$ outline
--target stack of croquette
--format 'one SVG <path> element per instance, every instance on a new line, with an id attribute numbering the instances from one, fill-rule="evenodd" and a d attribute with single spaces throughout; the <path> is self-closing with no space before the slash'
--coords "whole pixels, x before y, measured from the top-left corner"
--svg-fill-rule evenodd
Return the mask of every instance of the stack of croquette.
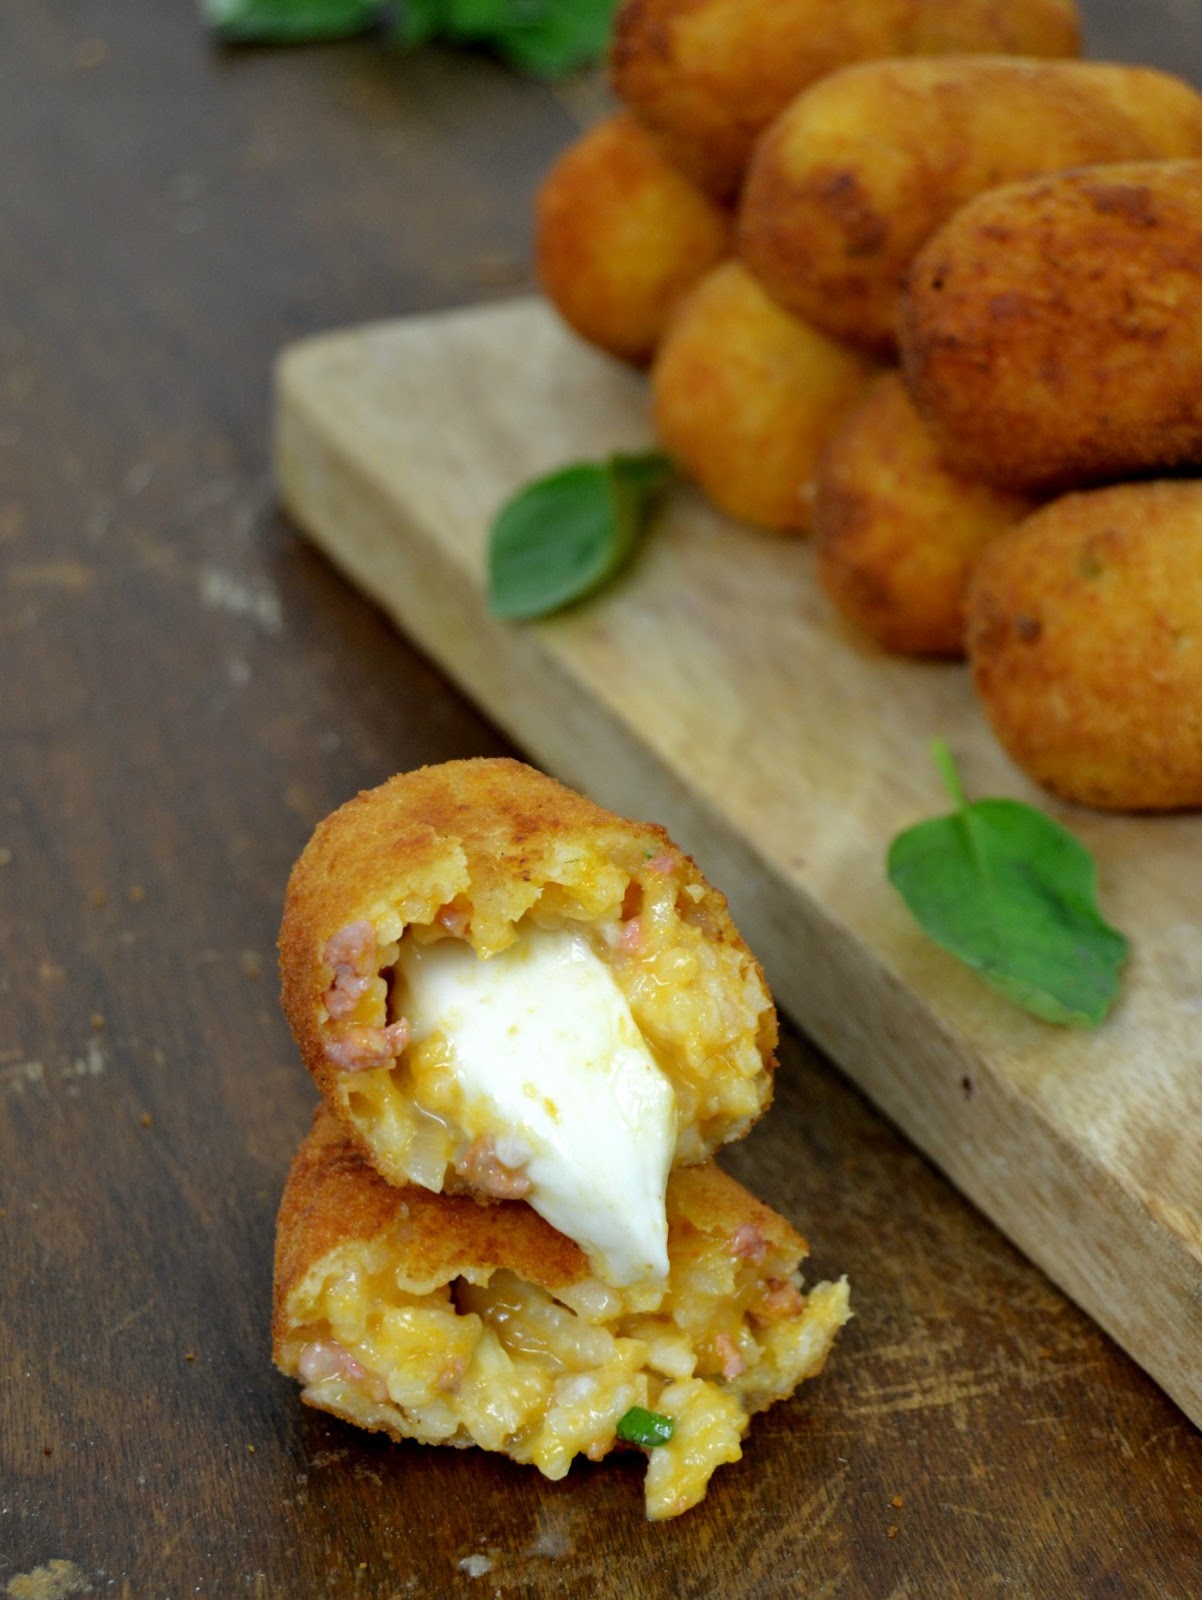
<path id="1" fill-rule="evenodd" d="M 747 1131 L 770 1101 L 778 1023 L 762 972 L 733 925 L 725 901 L 660 827 L 622 820 L 543 774 L 512 760 L 476 759 L 420 769 L 357 796 L 319 826 L 289 879 L 280 943 L 284 1011 L 323 1099 L 287 1180 L 277 1227 L 273 1340 L 277 1366 L 302 1383 L 304 1402 L 397 1439 L 486 1447 L 562 1478 L 578 1451 L 596 1461 L 619 1443 L 647 1450 L 646 1511 L 654 1520 L 674 1516 L 701 1500 L 715 1466 L 738 1459 L 750 1417 L 820 1371 L 849 1310 L 846 1281 L 803 1290 L 798 1269 L 806 1245 L 791 1226 L 715 1166 L 713 1150 Z"/>

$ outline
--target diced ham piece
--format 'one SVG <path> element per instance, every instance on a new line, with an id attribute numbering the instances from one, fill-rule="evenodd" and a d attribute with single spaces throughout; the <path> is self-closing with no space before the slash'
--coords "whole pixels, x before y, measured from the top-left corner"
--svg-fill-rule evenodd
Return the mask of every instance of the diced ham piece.
<path id="1" fill-rule="evenodd" d="M 642 926 L 639 918 L 635 917 L 624 923 L 618 941 L 619 949 L 627 954 L 636 954 L 641 947 L 643 936 Z"/>
<path id="2" fill-rule="evenodd" d="M 458 1390 L 466 1371 L 467 1362 L 463 1355 L 455 1355 L 447 1360 L 435 1378 L 433 1386 L 436 1391 L 444 1393 L 453 1393 Z"/>
<path id="3" fill-rule="evenodd" d="M 388 1065 L 400 1055 L 409 1041 L 410 1027 L 407 1020 L 402 1019 L 384 1027 L 362 1026 L 350 1026 L 327 1036 L 324 1047 L 327 1058 L 344 1072 L 357 1072 Z"/>
<path id="4" fill-rule="evenodd" d="M 714 1350 L 721 1363 L 722 1376 L 729 1381 L 736 1379 L 746 1371 L 746 1363 L 732 1337 L 726 1333 L 719 1333 L 714 1340 Z"/>
<path id="5" fill-rule="evenodd" d="M 767 1250 L 767 1242 L 758 1227 L 751 1223 L 745 1223 L 735 1230 L 730 1239 L 730 1251 L 737 1257 L 758 1264 L 764 1260 Z"/>
<path id="6" fill-rule="evenodd" d="M 387 1389 L 382 1378 L 368 1371 L 342 1346 L 335 1340 L 314 1340 L 303 1346 L 298 1359 L 298 1374 L 306 1386 L 319 1384 L 334 1378 L 359 1385 L 377 1403 L 387 1398 Z"/>
<path id="7" fill-rule="evenodd" d="M 520 1199 L 530 1193 L 532 1183 L 522 1163 L 502 1160 L 493 1134 L 482 1134 L 475 1138 L 464 1155 L 455 1165 L 455 1171 L 472 1187 L 497 1198 Z M 515 1155 L 516 1151 L 506 1150 L 505 1155 Z"/>
<path id="8" fill-rule="evenodd" d="M 770 1278 L 767 1282 L 767 1292 L 759 1303 L 752 1308 L 755 1316 L 765 1322 L 774 1322 L 799 1315 L 804 1308 L 805 1298 L 793 1284 Z"/>
<path id="9" fill-rule="evenodd" d="M 330 1019 L 338 1020 L 352 1013 L 377 971 L 377 944 L 374 926 L 367 920 L 360 920 L 346 926 L 328 940 L 324 952 L 325 961 L 333 969 L 334 979 L 322 998 Z"/>
<path id="10" fill-rule="evenodd" d="M 646 870 L 667 876 L 672 874 L 679 865 L 679 857 L 669 852 L 663 852 L 650 859 L 646 865 Z"/>
<path id="11" fill-rule="evenodd" d="M 298 1361 L 299 1376 L 305 1384 L 316 1384 L 335 1377 L 358 1383 L 366 1376 L 366 1369 L 342 1346 L 334 1340 L 316 1340 L 308 1343 L 301 1350 Z"/>
<path id="12" fill-rule="evenodd" d="M 466 911 L 449 903 L 441 907 L 436 917 L 438 924 L 454 937 L 465 938 L 470 924 L 470 914 Z"/>

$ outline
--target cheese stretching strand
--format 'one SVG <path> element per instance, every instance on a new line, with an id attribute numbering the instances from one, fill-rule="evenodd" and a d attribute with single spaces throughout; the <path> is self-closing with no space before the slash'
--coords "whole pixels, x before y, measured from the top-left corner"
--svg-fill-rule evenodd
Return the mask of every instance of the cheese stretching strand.
<path id="1" fill-rule="evenodd" d="M 668 1271 L 665 1187 L 676 1142 L 675 1095 L 644 1042 L 611 971 L 581 933 L 532 929 L 490 960 L 482 960 L 463 941 L 450 939 L 427 945 L 402 944 L 397 967 L 406 982 L 400 999 L 415 1053 L 440 1058 L 457 1087 L 458 1123 L 474 1141 L 491 1138 L 493 1153 L 504 1166 L 526 1175 L 525 1198 L 535 1211 L 580 1245 L 606 1281 L 621 1288 L 647 1278 L 663 1278 Z"/>

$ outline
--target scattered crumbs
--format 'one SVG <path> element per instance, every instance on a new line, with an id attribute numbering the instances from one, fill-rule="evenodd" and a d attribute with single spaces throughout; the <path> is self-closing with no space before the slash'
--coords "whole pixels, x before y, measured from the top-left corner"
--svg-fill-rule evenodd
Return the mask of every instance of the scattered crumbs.
<path id="1" fill-rule="evenodd" d="M 267 634 L 276 635 L 281 632 L 283 623 L 281 602 L 274 590 L 264 583 L 257 583 L 235 572 L 210 567 L 200 574 L 200 591 L 202 603 L 213 609 L 254 622 Z"/>
<path id="2" fill-rule="evenodd" d="M 960 1087 L 966 1099 L 972 1097 L 974 1090 L 974 1085 L 972 1079 L 966 1075 L 961 1080 Z"/>
<path id="3" fill-rule="evenodd" d="M 104 40 L 97 38 L 87 38 L 80 41 L 75 48 L 73 58 L 75 67 L 80 70 L 93 70 L 104 64 L 109 55 L 109 47 Z"/>
<path id="4" fill-rule="evenodd" d="M 102 1032 L 105 1026 L 105 1017 L 100 1011 L 91 1012 L 90 1021 L 90 1025 L 94 1032 Z"/>
<path id="5" fill-rule="evenodd" d="M 252 1443 L 248 1443 L 247 1450 L 249 1454 L 254 1454 L 256 1446 Z"/>
<path id="6" fill-rule="evenodd" d="M 0 867 L 6 867 L 11 864 L 13 857 L 13 853 L 10 847 L 0 847 Z"/>
<path id="7" fill-rule="evenodd" d="M 90 1591 L 93 1587 L 82 1570 L 73 1561 L 57 1558 L 26 1573 L 16 1575 L 8 1581 L 4 1594 L 11 1600 L 66 1600 L 66 1597 Z"/>
<path id="8" fill-rule="evenodd" d="M 886 1535 L 888 1539 L 892 1540 L 898 1537 L 900 1530 L 897 1525 L 889 1525 L 886 1530 Z"/>
<path id="9" fill-rule="evenodd" d="M 106 1065 L 104 1053 L 98 1038 L 93 1037 L 88 1040 L 83 1056 L 74 1058 L 70 1065 L 61 1069 L 60 1076 L 66 1079 L 74 1078 L 99 1077 L 104 1073 Z"/>
<path id="10" fill-rule="evenodd" d="M 53 1452 L 52 1446 L 48 1445 L 43 1447 L 43 1455 L 47 1457 L 52 1456 Z"/>
<path id="11" fill-rule="evenodd" d="M 145 1111 L 141 1113 L 140 1122 L 142 1127 L 148 1129 L 153 1126 L 153 1119 L 150 1113 Z"/>
<path id="12" fill-rule="evenodd" d="M 570 1555 L 572 1548 L 571 1541 L 566 1528 L 559 1526 L 544 1526 L 523 1552 L 527 1556 L 556 1560 Z"/>
<path id="13" fill-rule="evenodd" d="M 240 952 L 240 965 L 243 975 L 249 980 L 258 980 L 262 974 L 262 958 L 257 951 L 246 949 Z"/>
<path id="14" fill-rule="evenodd" d="M 127 897 L 130 902 L 135 904 L 143 902 L 146 897 L 146 891 L 141 885 L 135 884 L 129 887 L 127 891 Z"/>
<path id="15" fill-rule="evenodd" d="M 1051 1359 L 1053 1352 L 1051 1347 L 1043 1346 L 1038 1349 L 1038 1355 L 1041 1360 L 1046 1360 Z"/>
<path id="16" fill-rule="evenodd" d="M 904 1496 L 899 1493 L 893 1496 L 890 1502 L 891 1507 L 895 1509 L 901 1509 L 904 1504 Z"/>
<path id="17" fill-rule="evenodd" d="M 188 1350 L 184 1352 L 184 1360 L 187 1362 L 195 1362 L 197 1358 L 196 1352 L 192 1350 Z"/>
<path id="18" fill-rule="evenodd" d="M 492 1570 L 492 1561 L 488 1556 L 481 1554 L 473 1554 L 460 1559 L 458 1563 L 459 1569 L 465 1572 L 472 1578 L 479 1578 L 484 1576 Z"/>
<path id="19" fill-rule="evenodd" d="M 0 1067 L 0 1088 L 12 1089 L 21 1095 L 30 1087 L 45 1088 L 45 1074 L 43 1064 L 39 1061 L 22 1061 Z"/>
<path id="20" fill-rule="evenodd" d="M 89 897 L 90 904 L 96 908 L 104 908 L 108 903 L 108 894 L 103 890 L 96 890 L 91 893 Z"/>

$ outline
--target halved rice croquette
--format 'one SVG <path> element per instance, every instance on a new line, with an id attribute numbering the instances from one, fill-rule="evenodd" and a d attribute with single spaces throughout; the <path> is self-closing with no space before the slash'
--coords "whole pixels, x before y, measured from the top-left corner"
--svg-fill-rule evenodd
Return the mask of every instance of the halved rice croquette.
<path id="1" fill-rule="evenodd" d="M 467 1197 L 389 1186 L 364 1161 L 330 1111 L 323 1105 L 287 1179 L 277 1231 L 273 1347 L 278 1368 L 303 1384 L 303 1401 L 362 1427 L 430 1444 L 477 1445 L 535 1465 L 547 1478 L 562 1478 L 579 1452 L 596 1461 L 618 1444 L 617 1424 L 636 1405 L 672 1419 L 671 1441 L 650 1450 L 645 1490 L 649 1518 L 673 1517 L 699 1502 L 717 1465 L 738 1460 L 750 1417 L 819 1372 L 850 1309 L 845 1280 L 803 1292 L 797 1268 L 807 1246 L 790 1225 L 711 1163 L 675 1172 L 668 1185 L 670 1278 L 657 1292 L 617 1290 L 591 1275 L 582 1253 L 520 1201 L 481 1207 Z"/>
<path id="2" fill-rule="evenodd" d="M 732 923 L 725 901 L 660 827 L 625 821 L 515 760 L 479 759 L 420 769 L 356 797 L 320 825 L 291 875 L 281 933 L 283 1005 L 310 1073 L 379 1171 L 391 1182 L 472 1191 L 492 1198 L 522 1198 L 578 1243 L 610 1281 L 625 1285 L 666 1272 L 663 1187 L 673 1164 L 701 1162 L 721 1143 L 744 1134 L 770 1101 L 778 1022 L 761 970 Z"/>

